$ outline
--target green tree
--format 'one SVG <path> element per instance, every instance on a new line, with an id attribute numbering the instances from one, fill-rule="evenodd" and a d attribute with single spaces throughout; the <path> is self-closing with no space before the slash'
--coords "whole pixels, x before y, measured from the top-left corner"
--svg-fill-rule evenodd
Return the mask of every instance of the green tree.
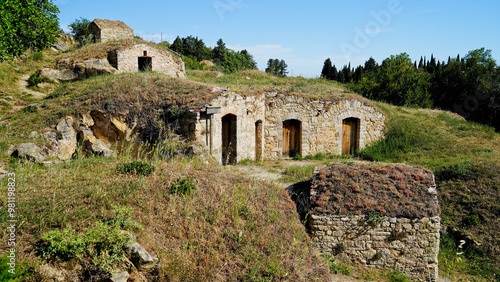
<path id="1" fill-rule="evenodd" d="M 183 54 L 184 54 L 183 42 L 181 38 L 178 35 L 170 47 L 170 49 L 182 55 Z"/>
<path id="2" fill-rule="evenodd" d="M 28 49 L 40 50 L 55 42 L 57 33 L 60 31 L 57 16 L 59 12 L 58 7 L 49 0 L 3 0 L 0 9 L 0 59 L 3 60 L 10 56 L 17 56 L 23 53 Z"/>
<path id="3" fill-rule="evenodd" d="M 85 45 L 86 41 L 87 32 L 90 22 L 87 18 L 80 17 L 68 25 L 76 41 L 80 43 L 81 45 Z"/>
<path id="4" fill-rule="evenodd" d="M 222 63 L 226 62 L 228 54 L 228 50 L 225 44 L 222 39 L 219 39 L 217 42 L 217 46 L 213 48 L 212 52 L 211 53 L 211 57 L 214 62 L 215 63 L 221 66 L 222 66 Z"/>
<path id="5" fill-rule="evenodd" d="M 321 77 L 325 78 L 326 79 L 332 79 L 331 76 L 332 71 L 333 67 L 330 58 L 327 58 L 324 63 L 323 68 L 321 72 Z"/>
<path id="6" fill-rule="evenodd" d="M 267 68 L 265 70 L 266 73 L 269 73 L 276 76 L 284 77 L 288 74 L 287 67 L 288 67 L 284 60 L 274 59 L 269 59 L 267 64 Z"/>

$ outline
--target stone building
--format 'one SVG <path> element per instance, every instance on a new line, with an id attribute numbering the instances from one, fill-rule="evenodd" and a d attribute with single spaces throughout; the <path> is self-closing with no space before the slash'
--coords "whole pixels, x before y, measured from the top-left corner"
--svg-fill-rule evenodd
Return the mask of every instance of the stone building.
<path id="1" fill-rule="evenodd" d="M 353 97 L 347 97 L 328 100 L 315 100 L 299 96 L 283 94 L 276 92 L 266 92 L 254 95 L 241 95 L 230 90 L 214 89 L 221 93 L 203 109 L 197 112 L 191 113 L 184 123 L 184 130 L 190 138 L 207 145 L 212 155 L 223 164 L 233 164 L 245 159 L 259 160 L 266 159 L 276 159 L 292 156 L 296 154 L 304 156 L 320 153 L 348 154 L 360 149 L 382 137 L 386 118 L 382 112 L 367 101 Z"/>
<path id="2" fill-rule="evenodd" d="M 440 235 L 440 212 L 433 174 L 426 168 L 403 165 L 358 164 L 332 163 L 326 166 L 316 167 L 310 192 L 309 223 L 313 239 L 322 253 L 330 253 L 339 258 L 369 267 L 395 269 L 407 275 L 414 281 L 438 281 L 438 258 Z"/>
<path id="3" fill-rule="evenodd" d="M 126 40 L 134 38 L 134 33 L 133 29 L 126 24 L 120 21 L 107 20 L 103 19 L 94 19 L 89 25 L 87 30 L 88 34 L 92 35 L 94 40 L 97 42 L 106 42 L 120 40 Z"/>
<path id="4" fill-rule="evenodd" d="M 149 70 L 166 74 L 172 77 L 185 77 L 185 73 L 184 64 L 181 59 L 170 53 L 164 50 L 146 43 L 147 42 L 130 44 L 125 47 L 117 48 L 108 53 L 108 62 L 118 71 L 116 73 L 145 71 Z"/>

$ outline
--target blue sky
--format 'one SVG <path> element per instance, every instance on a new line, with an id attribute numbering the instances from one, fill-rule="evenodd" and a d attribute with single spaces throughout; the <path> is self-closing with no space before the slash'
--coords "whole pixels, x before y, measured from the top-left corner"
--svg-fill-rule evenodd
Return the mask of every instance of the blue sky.
<path id="1" fill-rule="evenodd" d="M 362 64 L 371 56 L 379 63 L 388 56 L 407 52 L 414 61 L 432 54 L 439 60 L 447 60 L 448 56 L 465 55 L 468 51 L 483 47 L 492 50 L 493 58 L 500 64 L 500 0 L 479 1 L 447 0 L 364 0 L 352 1 L 344 0 L 310 1 L 212 0 L 161 1 L 157 0 L 136 1 L 132 0 L 111 1 L 107 0 L 54 0 L 60 11 L 60 25 L 68 32 L 67 25 L 78 18 L 121 20 L 133 28 L 136 34 L 148 40 L 159 42 L 162 34 L 165 41 L 172 42 L 177 35 L 183 37 L 191 35 L 200 37 L 209 46 L 214 46 L 219 38 L 223 39 L 227 46 L 235 50 L 247 49 L 257 62 L 259 69 L 264 70 L 269 58 L 284 59 L 288 65 L 289 75 L 311 77 L 319 76 L 325 59 L 329 57 L 338 68 L 349 62 L 354 66 Z"/>

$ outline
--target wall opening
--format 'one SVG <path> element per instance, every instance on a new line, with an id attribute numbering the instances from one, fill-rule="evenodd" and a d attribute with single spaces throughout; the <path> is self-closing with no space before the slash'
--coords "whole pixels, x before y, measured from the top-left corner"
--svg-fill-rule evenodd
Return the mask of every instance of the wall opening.
<path id="1" fill-rule="evenodd" d="M 291 119 L 292 120 L 287 120 L 283 122 L 283 138 L 282 142 L 283 150 L 283 157 L 291 157 L 295 155 L 301 155 L 301 123 L 299 120 Z"/>
<path id="2" fill-rule="evenodd" d="M 139 71 L 151 71 L 152 69 L 152 57 L 148 56 L 147 55 L 147 51 L 144 51 L 143 56 L 139 57 L 138 58 L 138 65 Z"/>
<path id="3" fill-rule="evenodd" d="M 237 125 L 236 120 L 237 122 L 236 116 L 232 114 L 226 114 L 222 119 L 222 165 L 232 164 L 236 164 L 236 159 L 237 153 L 236 149 L 237 137 Z"/>
<path id="4" fill-rule="evenodd" d="M 258 120 L 255 124 L 255 160 L 257 161 L 261 161 L 263 156 L 262 155 L 262 148 L 263 128 L 263 122 L 260 120 Z"/>
<path id="5" fill-rule="evenodd" d="M 359 149 L 360 133 L 360 120 L 357 118 L 345 118 L 342 123 L 342 155 L 354 154 Z"/>

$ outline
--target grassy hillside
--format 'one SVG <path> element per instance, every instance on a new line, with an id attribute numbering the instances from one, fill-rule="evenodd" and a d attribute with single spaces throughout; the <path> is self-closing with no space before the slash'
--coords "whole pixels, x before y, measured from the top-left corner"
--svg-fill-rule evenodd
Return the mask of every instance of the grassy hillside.
<path id="1" fill-rule="evenodd" d="M 213 86 L 233 88 L 244 93 L 267 90 L 295 93 L 315 99 L 321 98 L 358 97 L 347 92 L 338 84 L 319 79 L 277 78 L 255 71 L 218 77 L 213 72 L 188 72 L 189 80 L 173 80 L 158 74 L 129 74 L 99 77 L 85 81 L 60 85 L 48 98 L 38 100 L 20 92 L 15 83 L 21 75 L 32 72 L 28 67 L 35 68 L 52 62 L 48 54 L 43 59 L 30 57 L 23 61 L 0 64 L 0 87 L 2 118 L 0 122 L 0 163 L 5 168 L 16 168 L 19 201 L 18 258 L 25 270 L 44 261 L 37 253 L 37 243 L 45 232 L 67 228 L 80 235 L 98 226 L 98 222 L 116 218 L 115 209 L 133 208 L 129 218 L 143 227 L 131 229 L 146 249 L 157 254 L 160 261 L 159 277 L 167 276 L 174 281 L 197 280 L 324 280 L 329 278 L 327 267 L 315 253 L 291 201 L 283 190 L 269 183 L 249 179 L 240 174 L 212 164 L 207 165 L 195 158 L 177 158 L 169 161 L 153 160 L 156 171 L 150 176 L 125 175 L 117 172 L 117 166 L 132 161 L 132 156 L 124 155 L 114 159 L 99 158 L 79 159 L 49 167 L 27 164 L 19 164 L 4 153 L 10 144 L 25 142 L 42 143 L 41 138 L 30 136 L 31 131 L 40 132 L 66 115 L 79 113 L 94 106 L 109 105 L 108 100 L 130 112 L 148 108 L 146 104 L 165 99 L 165 92 L 190 98 L 181 102 L 197 104 L 212 95 L 209 89 Z M 440 267 L 443 275 L 493 280 L 498 279 L 500 251 L 496 240 L 500 237 L 500 134 L 485 126 L 466 122 L 452 114 L 440 111 L 402 108 L 382 103 L 375 103 L 389 118 L 386 138 L 360 153 L 357 159 L 423 165 L 436 173 L 443 221 Z M 196 190 L 188 196 L 172 194 L 172 183 L 183 176 L 192 176 L 196 181 Z M 0 210 L 0 250 L 7 251 L 6 209 Z M 464 256 L 458 248 L 461 239 L 466 240 Z M 6 194 L 0 195 L 1 205 L 6 207 Z M 7 187 L 7 178 L 0 180 L 0 187 Z M 22 108 L 37 101 L 38 107 Z M 323 155 L 321 163 L 332 159 Z M 69 265 L 56 260 L 56 264 Z M 293 174 L 293 167 L 287 173 Z"/>
<path id="2" fill-rule="evenodd" d="M 374 103 L 386 113 L 389 118 L 386 138 L 362 151 L 359 157 L 367 160 L 403 163 L 421 165 L 433 170 L 436 176 L 443 228 L 440 258 L 440 267 L 445 275 L 457 271 L 491 279 L 500 279 L 500 249 L 498 243 L 500 232 L 500 135 L 489 127 L 465 121 L 451 113 L 434 110 L 412 109 L 397 107 L 382 103 Z M 458 249 L 460 239 L 466 241 L 464 247 L 465 253 L 459 261 L 456 254 L 462 252 Z"/>

